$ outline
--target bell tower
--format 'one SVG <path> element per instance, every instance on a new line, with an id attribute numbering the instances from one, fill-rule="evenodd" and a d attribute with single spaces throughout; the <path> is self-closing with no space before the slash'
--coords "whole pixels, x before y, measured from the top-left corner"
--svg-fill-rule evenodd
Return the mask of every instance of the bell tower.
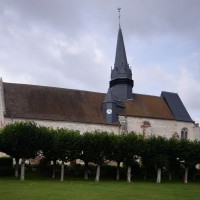
<path id="1" fill-rule="evenodd" d="M 104 119 L 105 117 L 107 123 L 112 123 L 117 121 L 117 114 L 124 108 L 123 105 L 123 101 L 134 98 L 133 97 L 132 90 L 134 83 L 132 79 L 132 72 L 128 64 L 126 54 L 123 36 L 120 24 L 120 8 L 118 8 L 119 16 L 119 26 L 116 51 L 114 67 L 111 71 L 111 79 L 109 85 L 109 89 L 107 93 L 106 97 L 103 103 L 103 107 Z"/>
<path id="2" fill-rule="evenodd" d="M 112 91 L 113 98 L 117 100 L 121 101 L 129 99 L 132 99 L 132 90 L 133 86 L 132 73 L 127 61 L 126 53 L 124 43 L 121 27 L 119 26 L 117 43 L 115 59 L 114 68 L 111 72 L 111 76 L 110 87 Z"/>

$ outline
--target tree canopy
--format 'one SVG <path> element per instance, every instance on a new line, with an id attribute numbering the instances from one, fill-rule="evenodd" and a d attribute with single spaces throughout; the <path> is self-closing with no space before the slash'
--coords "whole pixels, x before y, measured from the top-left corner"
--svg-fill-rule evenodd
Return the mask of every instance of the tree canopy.
<path id="1" fill-rule="evenodd" d="M 158 170 L 159 180 L 161 180 L 161 170 L 168 170 L 170 179 L 171 179 L 173 172 L 178 170 L 182 166 L 185 170 L 185 182 L 187 182 L 188 170 L 190 168 L 194 168 L 197 163 L 200 163 L 200 142 L 182 139 L 180 140 L 173 138 L 168 139 L 164 137 L 158 136 L 143 137 L 143 136 L 133 132 L 118 135 L 113 133 L 109 133 L 105 131 L 97 131 L 86 132 L 81 135 L 79 131 L 62 128 L 54 129 L 43 126 L 38 126 L 33 122 L 14 122 L 16 123 L 6 125 L 1 131 L 0 138 L 0 150 L 9 155 L 17 160 L 22 159 L 22 163 L 23 165 L 26 159 L 33 158 L 37 155 L 46 157 L 55 164 L 58 159 L 62 162 L 61 179 L 64 179 L 64 163 L 78 159 L 84 160 L 85 166 L 85 178 L 88 179 L 88 173 L 87 171 L 88 163 L 94 163 L 97 167 L 96 180 L 99 181 L 100 173 L 100 168 L 104 163 L 109 161 L 116 162 L 117 168 L 117 181 L 119 178 L 119 171 L 120 163 L 123 163 L 127 168 L 127 180 L 130 181 L 131 175 L 131 168 L 136 161 L 144 170 L 144 177 L 147 178 L 149 172 L 153 170 Z"/>

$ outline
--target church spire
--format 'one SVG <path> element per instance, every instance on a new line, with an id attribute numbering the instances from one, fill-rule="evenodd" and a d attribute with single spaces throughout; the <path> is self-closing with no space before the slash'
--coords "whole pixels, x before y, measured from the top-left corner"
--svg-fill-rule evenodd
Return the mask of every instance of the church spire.
<path id="1" fill-rule="evenodd" d="M 120 19 L 121 15 L 120 14 L 121 8 L 116 8 L 118 9 L 118 13 L 119 23 L 119 29 L 120 27 Z"/>
<path id="2" fill-rule="evenodd" d="M 126 71 L 125 67 L 126 68 L 130 68 L 128 66 L 126 55 L 125 47 L 124 43 L 123 36 L 121 28 L 120 19 L 121 15 L 120 14 L 121 8 L 117 8 L 118 10 L 119 26 L 117 42 L 116 53 L 115 57 L 115 61 L 114 65 L 117 69 L 122 71 L 122 70 Z"/>
<path id="3" fill-rule="evenodd" d="M 132 88 L 133 86 L 132 73 L 127 61 L 126 52 L 123 37 L 122 31 L 120 23 L 120 10 L 118 7 L 119 17 L 119 26 L 117 42 L 115 58 L 114 68 L 111 72 L 111 76 L 110 87 L 112 91 L 113 98 L 116 100 L 123 101 L 123 100 L 132 99 Z"/>
<path id="4" fill-rule="evenodd" d="M 116 51 L 114 67 L 111 71 L 111 79 L 109 88 L 104 100 L 103 105 L 103 114 L 106 121 L 106 122 L 111 124 L 117 121 L 117 116 L 124 108 L 124 106 L 123 101 L 134 98 L 133 97 L 132 90 L 133 85 L 132 74 L 131 70 L 129 67 L 127 60 L 124 42 L 120 23 L 120 12 L 121 8 L 118 8 L 119 18 L 119 27 L 118 34 Z"/>
<path id="5" fill-rule="evenodd" d="M 117 45 L 116 49 L 115 60 L 114 67 L 118 69 L 116 70 L 123 72 L 124 70 L 124 72 L 129 70 L 129 68 L 127 60 L 125 48 L 122 32 L 121 28 L 120 26 L 118 32 Z"/>
<path id="6" fill-rule="evenodd" d="M 119 78 L 125 78 L 132 79 L 132 73 L 129 67 L 127 60 L 125 47 L 124 42 L 121 26 L 120 21 L 120 12 L 121 8 L 118 8 L 119 18 L 119 27 L 117 41 L 116 51 L 115 58 L 114 69 L 112 71 L 111 76 L 111 80 L 113 80 Z"/>

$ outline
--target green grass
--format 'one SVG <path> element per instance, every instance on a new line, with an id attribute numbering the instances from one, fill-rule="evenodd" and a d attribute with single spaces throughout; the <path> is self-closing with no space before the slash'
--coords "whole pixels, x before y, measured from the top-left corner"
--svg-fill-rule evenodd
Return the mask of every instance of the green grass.
<path id="1" fill-rule="evenodd" d="M 36 200 L 79 200 L 143 200 L 193 200 L 200 199 L 200 183 L 190 183 L 186 184 L 174 182 L 170 183 L 165 182 L 160 184 L 158 184 L 151 182 L 143 182 L 137 181 L 130 183 L 125 182 L 127 181 L 120 181 L 102 180 L 98 183 L 96 183 L 92 180 L 86 181 L 79 179 L 66 179 L 63 183 L 58 180 L 44 179 L 39 180 L 38 178 L 28 179 L 24 181 L 20 181 L 13 178 L 4 178 L 0 177 L 0 200 L 17 200 L 19 199 Z"/>

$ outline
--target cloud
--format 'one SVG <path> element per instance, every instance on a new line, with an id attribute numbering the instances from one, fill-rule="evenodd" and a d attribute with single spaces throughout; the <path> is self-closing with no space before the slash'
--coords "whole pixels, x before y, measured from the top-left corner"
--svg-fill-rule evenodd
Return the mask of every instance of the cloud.
<path id="1" fill-rule="evenodd" d="M 0 73 L 4 81 L 34 84 L 106 92 L 108 88 L 110 76 L 110 67 L 113 66 L 116 46 L 118 23 L 118 18 L 117 7 L 121 7 L 121 26 L 123 31 L 128 60 L 129 64 L 132 66 L 135 83 L 134 91 L 138 93 L 157 95 L 162 91 L 178 92 L 183 101 L 191 112 L 196 118 L 200 118 L 200 109 L 198 98 L 200 92 L 198 88 L 200 71 L 200 23 L 199 0 L 175 0 L 171 1 L 161 0 L 109 0 L 75 0 L 58 0 L 54 1 L 44 0 L 37 1 L 33 0 L 0 0 Z"/>

